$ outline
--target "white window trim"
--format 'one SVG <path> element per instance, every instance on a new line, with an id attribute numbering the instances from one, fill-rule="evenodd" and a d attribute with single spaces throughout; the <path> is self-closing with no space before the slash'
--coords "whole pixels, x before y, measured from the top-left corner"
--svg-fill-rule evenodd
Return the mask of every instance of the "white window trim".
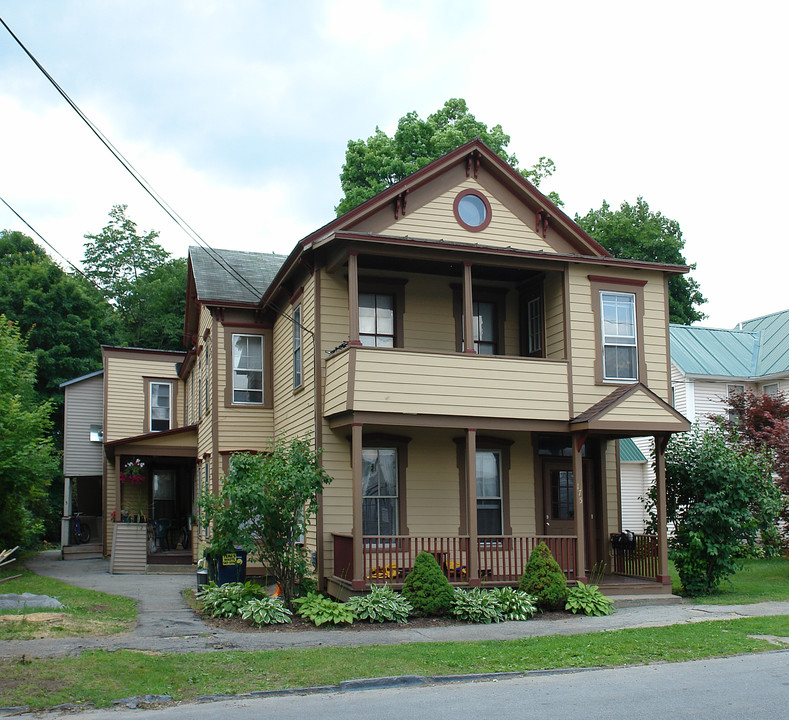
<path id="1" fill-rule="evenodd" d="M 149 432 L 162 432 L 173 428 L 173 390 L 172 383 L 159 381 L 151 381 L 149 385 Z M 168 427 L 163 430 L 156 430 L 153 428 L 154 416 L 154 408 L 159 406 L 154 406 L 154 388 L 158 386 L 163 386 L 167 388 L 168 398 Z"/>
<path id="2" fill-rule="evenodd" d="M 600 326 L 602 347 L 601 348 L 601 365 L 602 377 L 605 382 L 638 382 L 639 362 L 638 329 L 636 295 L 632 293 L 608 290 L 599 290 L 600 304 Z M 605 324 L 605 296 L 615 296 L 628 298 L 632 304 L 633 314 L 633 327 L 632 344 L 626 344 L 606 341 Z M 606 347 L 623 347 L 632 348 L 635 352 L 634 366 L 635 372 L 633 377 L 611 377 L 606 375 L 605 351 Z"/>
<path id="3" fill-rule="evenodd" d="M 265 394 L 265 336 L 260 334 L 238 333 L 233 333 L 231 340 L 232 387 L 232 401 L 234 405 L 259 406 L 264 405 L 266 399 Z M 243 392 L 248 392 L 249 388 L 236 388 L 237 369 L 235 362 L 234 351 L 236 339 L 240 337 L 253 338 L 260 341 L 261 370 L 253 372 L 260 372 L 261 382 L 261 386 L 260 390 L 261 396 L 261 401 L 244 401 L 236 399 L 236 391 Z"/>

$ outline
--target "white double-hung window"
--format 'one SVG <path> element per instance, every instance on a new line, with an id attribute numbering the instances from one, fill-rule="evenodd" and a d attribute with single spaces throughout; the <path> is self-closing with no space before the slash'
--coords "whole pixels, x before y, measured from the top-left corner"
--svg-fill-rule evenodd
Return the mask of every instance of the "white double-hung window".
<path id="1" fill-rule="evenodd" d="M 635 295 L 631 293 L 600 291 L 600 298 L 602 313 L 602 327 L 603 379 L 618 381 L 638 381 L 638 354 L 636 328 Z"/>
<path id="2" fill-rule="evenodd" d="M 170 383 L 154 382 L 150 382 L 150 431 L 155 432 L 169 430 L 171 427 L 172 387 Z"/>
<path id="3" fill-rule="evenodd" d="M 241 404 L 260 404 L 264 403 L 263 380 L 263 351 L 264 336 L 258 335 L 234 334 L 232 342 L 233 382 L 233 402 Z"/>

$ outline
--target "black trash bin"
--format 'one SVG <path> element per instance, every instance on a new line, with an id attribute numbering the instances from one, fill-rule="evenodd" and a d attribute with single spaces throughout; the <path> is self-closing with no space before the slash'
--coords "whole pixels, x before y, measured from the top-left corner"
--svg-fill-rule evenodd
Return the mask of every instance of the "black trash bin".
<path id="1" fill-rule="evenodd" d="M 245 582 L 246 578 L 246 572 L 247 552 L 240 547 L 236 547 L 234 550 L 218 555 L 207 556 L 208 564 L 209 578 L 219 586 L 227 583 L 236 582 Z"/>

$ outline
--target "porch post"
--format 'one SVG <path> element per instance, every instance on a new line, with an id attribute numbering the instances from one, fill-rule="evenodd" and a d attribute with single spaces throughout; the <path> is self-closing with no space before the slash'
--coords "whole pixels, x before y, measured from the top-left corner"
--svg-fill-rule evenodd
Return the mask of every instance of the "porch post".
<path id="1" fill-rule="evenodd" d="M 69 543 L 70 517 L 72 513 L 72 482 L 70 477 L 64 477 L 64 489 L 63 512 L 61 523 L 61 560 L 63 557 L 63 550 Z"/>
<path id="2" fill-rule="evenodd" d="M 463 325 L 464 353 L 475 354 L 473 334 L 473 305 L 472 282 L 471 269 L 473 265 L 469 262 L 464 262 L 463 293 Z"/>
<path id="3" fill-rule="evenodd" d="M 352 460 L 352 508 L 353 526 L 352 531 L 353 541 L 353 567 L 352 590 L 361 590 L 365 588 L 363 561 L 363 525 L 362 502 L 362 424 L 353 422 L 352 429 L 351 446 Z"/>
<path id="4" fill-rule="evenodd" d="M 586 582 L 585 523 L 585 515 L 583 485 L 583 460 L 581 451 L 586 437 L 585 433 L 572 434 L 572 464 L 574 495 L 574 515 L 576 542 L 576 580 L 580 582 Z"/>
<path id="5" fill-rule="evenodd" d="M 349 345 L 354 346 L 360 346 L 359 333 L 359 297 L 358 274 L 358 253 L 355 251 L 350 251 L 348 257 L 348 283 L 349 305 Z"/>
<path id="6" fill-rule="evenodd" d="M 654 436 L 655 445 L 656 497 L 657 528 L 658 536 L 658 575 L 656 579 L 659 583 L 671 584 L 668 568 L 667 523 L 666 498 L 665 451 L 670 435 Z"/>
<path id="7" fill-rule="evenodd" d="M 469 585 L 473 587 L 480 585 L 479 573 L 478 531 L 477 524 L 477 492 L 476 469 L 476 429 L 468 428 L 466 432 L 466 460 L 465 464 L 466 476 L 466 488 L 467 526 L 468 542 L 467 565 Z"/>

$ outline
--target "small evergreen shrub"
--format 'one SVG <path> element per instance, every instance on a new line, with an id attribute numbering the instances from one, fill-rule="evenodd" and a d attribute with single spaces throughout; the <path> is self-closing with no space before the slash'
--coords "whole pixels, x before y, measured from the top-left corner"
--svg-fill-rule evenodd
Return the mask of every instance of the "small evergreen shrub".
<path id="1" fill-rule="evenodd" d="M 588 616 L 604 616 L 612 614 L 614 611 L 613 601 L 601 593 L 598 586 L 579 582 L 576 586 L 569 589 L 565 609 L 570 611 L 575 614 L 581 612 Z"/>
<path id="2" fill-rule="evenodd" d="M 252 599 L 266 597 L 265 589 L 254 583 L 248 581 L 244 583 L 227 583 L 218 587 L 214 582 L 210 582 L 206 589 L 197 593 L 196 597 L 200 602 L 202 611 L 210 617 L 215 618 L 231 618 L 239 614 L 242 606 Z"/>
<path id="3" fill-rule="evenodd" d="M 255 598 L 248 601 L 240 608 L 240 614 L 243 619 L 248 619 L 254 624 L 258 626 L 287 623 L 291 622 L 292 612 L 286 607 L 280 598 L 264 597 L 262 598 Z"/>
<path id="4" fill-rule="evenodd" d="M 412 605 L 416 614 L 423 616 L 440 616 L 448 613 L 454 597 L 454 591 L 441 569 L 433 555 L 427 552 L 421 552 L 417 557 L 410 573 L 406 576 L 402 590 L 402 594 Z"/>
<path id="5" fill-rule="evenodd" d="M 413 611 L 413 607 L 407 599 L 400 593 L 394 591 L 387 585 L 373 586 L 369 594 L 351 597 L 346 604 L 359 619 L 366 620 L 370 622 L 392 622 L 403 623 L 407 622 L 408 617 Z"/>
<path id="6" fill-rule="evenodd" d="M 522 590 L 507 587 L 503 587 L 492 590 L 490 594 L 495 594 L 501 608 L 502 619 L 516 621 L 524 621 L 533 617 L 537 610 L 536 601 L 535 597 Z"/>
<path id="7" fill-rule="evenodd" d="M 502 618 L 501 607 L 496 594 L 477 587 L 469 590 L 456 588 L 451 605 L 451 613 L 460 620 L 472 623 L 483 623 L 500 622 Z"/>
<path id="8" fill-rule="evenodd" d="M 329 598 L 317 593 L 308 593 L 308 595 L 293 599 L 293 604 L 297 606 L 297 615 L 307 619 L 317 626 L 327 623 L 337 624 L 352 623 L 357 618 L 352 609 L 346 604 L 334 601 Z"/>
<path id="9" fill-rule="evenodd" d="M 519 589 L 535 596 L 537 605 L 540 609 L 549 610 L 556 609 L 562 606 L 567 596 L 567 583 L 564 574 L 545 543 L 541 542 L 533 550 L 527 562 L 522 576 L 519 583 Z"/>

